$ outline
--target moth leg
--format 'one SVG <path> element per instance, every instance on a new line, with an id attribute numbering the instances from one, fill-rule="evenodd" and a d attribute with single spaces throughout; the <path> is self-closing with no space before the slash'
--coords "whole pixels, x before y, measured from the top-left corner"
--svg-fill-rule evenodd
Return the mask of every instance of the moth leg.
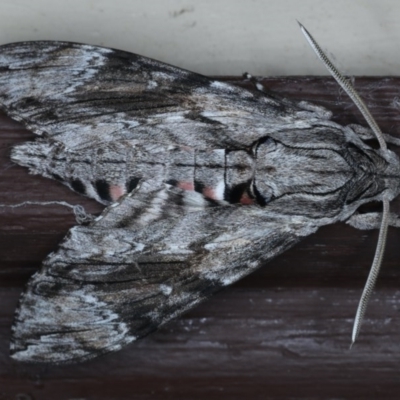
<path id="1" fill-rule="evenodd" d="M 345 223 L 357 229 L 364 230 L 379 229 L 381 224 L 382 218 L 382 212 L 371 212 L 363 214 L 355 214 L 350 217 Z M 389 226 L 396 227 L 400 227 L 400 217 L 394 213 L 389 213 Z"/>
<path id="2" fill-rule="evenodd" d="M 332 116 L 332 112 L 323 107 L 303 100 L 299 101 L 290 100 L 283 97 L 267 88 L 260 80 L 250 74 L 246 72 L 243 74 L 243 78 L 250 81 L 254 86 L 257 91 L 267 95 L 289 106 L 294 107 L 292 106 L 298 107 L 303 110 L 315 113 L 317 117 L 323 119 L 330 120 Z"/>
<path id="3" fill-rule="evenodd" d="M 354 124 L 350 124 L 346 126 L 349 127 L 355 133 L 364 141 L 374 139 L 376 139 L 376 137 L 372 130 L 370 128 L 362 126 L 363 125 Z M 393 144 L 397 146 L 400 146 L 400 139 L 388 134 L 383 134 L 383 136 L 386 142 L 389 143 Z"/>

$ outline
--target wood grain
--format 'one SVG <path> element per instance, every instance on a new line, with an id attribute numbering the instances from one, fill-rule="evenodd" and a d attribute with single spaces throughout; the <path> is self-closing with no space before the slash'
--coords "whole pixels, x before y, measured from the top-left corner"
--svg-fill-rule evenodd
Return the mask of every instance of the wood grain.
<path id="1" fill-rule="evenodd" d="M 0 400 L 145 399 L 323 399 L 353 399 L 400 398 L 400 289 L 400 231 L 390 228 L 383 268 L 359 340 L 349 352 L 350 337 L 354 314 L 375 250 L 378 231 L 358 231 L 344 224 L 325 227 L 253 274 L 215 296 L 207 302 L 164 327 L 154 334 L 120 351 L 80 365 L 66 366 L 42 366 L 18 364 L 9 359 L 8 350 L 13 313 L 20 293 L 30 276 L 39 268 L 44 257 L 55 248 L 70 227 L 77 224 L 70 208 L 52 205 L 44 206 L 31 205 L 17 208 L 0 207 Z M 26 169 L 13 165 L 9 159 L 10 148 L 16 144 L 33 139 L 33 135 L 4 115 L 0 113 L 0 204 L 14 205 L 27 201 L 63 201 L 84 206 L 88 212 L 99 213 L 102 207 L 93 201 L 78 196 L 59 183 L 37 176 L 30 176 Z M 365 124 L 358 111 L 330 78 L 308 77 L 263 79 L 268 87 L 290 98 L 309 100 L 335 111 L 334 120 L 343 124 L 356 123 Z M 357 78 L 354 83 L 384 132 L 400 137 L 400 78 Z M 220 80 L 244 86 L 241 78 L 224 78 Z M 391 206 L 392 211 L 400 212 L 400 203 L 397 199 Z"/>

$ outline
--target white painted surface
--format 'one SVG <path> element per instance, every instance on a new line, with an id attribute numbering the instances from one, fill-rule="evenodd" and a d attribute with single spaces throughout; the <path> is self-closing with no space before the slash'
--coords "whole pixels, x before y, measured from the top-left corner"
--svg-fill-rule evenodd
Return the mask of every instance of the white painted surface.
<path id="1" fill-rule="evenodd" d="M 256 75 L 323 75 L 325 71 L 312 53 L 301 34 L 296 22 L 296 18 L 307 27 L 329 54 L 334 54 L 337 65 L 345 73 L 353 75 L 400 75 L 400 2 L 395 0 L 253 0 L 249 1 L 231 0 L 67 0 L 0 0 L 0 43 L 37 39 L 74 41 L 107 46 L 128 50 L 208 75 L 239 75 L 246 71 Z"/>

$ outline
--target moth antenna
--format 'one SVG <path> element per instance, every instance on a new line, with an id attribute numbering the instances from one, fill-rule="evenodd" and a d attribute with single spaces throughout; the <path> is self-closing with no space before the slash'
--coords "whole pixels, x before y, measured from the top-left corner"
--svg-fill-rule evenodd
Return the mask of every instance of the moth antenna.
<path id="1" fill-rule="evenodd" d="M 378 241 L 373 262 L 370 270 L 369 275 L 359 302 L 353 327 L 351 348 L 358 336 L 368 303 L 377 279 L 382 262 L 385 247 L 388 228 L 389 216 L 389 201 L 387 198 L 383 198 L 383 212 Z"/>
<path id="2" fill-rule="evenodd" d="M 388 199 L 383 198 L 383 212 L 378 241 L 373 262 L 370 270 L 369 275 L 359 302 L 353 326 L 351 348 L 357 339 L 370 297 L 374 288 L 381 266 L 386 243 L 387 231 L 388 229 L 389 203 Z M 368 124 L 374 133 L 379 143 L 382 150 L 386 150 L 387 146 L 381 130 L 365 104 L 349 80 L 342 75 L 320 47 L 316 41 L 301 23 L 297 21 L 302 31 L 308 42 L 316 54 L 337 82 L 353 101 L 360 111 Z"/>
<path id="3" fill-rule="evenodd" d="M 379 143 L 382 150 L 386 150 L 387 146 L 382 133 L 378 125 L 365 104 L 349 80 L 342 75 L 320 47 L 316 41 L 301 23 L 297 21 L 302 32 L 313 50 L 337 82 L 353 101 L 374 133 Z"/>

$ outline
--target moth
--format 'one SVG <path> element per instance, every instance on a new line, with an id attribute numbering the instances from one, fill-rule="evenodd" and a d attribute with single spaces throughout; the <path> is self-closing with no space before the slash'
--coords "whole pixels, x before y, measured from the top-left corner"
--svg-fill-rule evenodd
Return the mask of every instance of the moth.
<path id="1" fill-rule="evenodd" d="M 41 270 L 32 277 L 20 300 L 12 330 L 11 356 L 18 361 L 63 363 L 83 361 L 116 350 L 150 333 L 173 318 L 198 304 L 218 290 L 240 279 L 325 225 L 344 220 L 361 229 L 382 227 L 376 257 L 356 319 L 353 342 L 358 333 L 367 300 L 382 258 L 387 226 L 396 222 L 389 212 L 389 201 L 399 194 L 400 160 L 388 149 L 378 127 L 370 122 L 372 130 L 354 126 L 342 126 L 330 120 L 331 113 L 324 108 L 302 101 L 291 101 L 270 93 L 257 82 L 255 91 L 249 91 L 131 53 L 83 44 L 39 41 L 15 43 L 0 47 L 0 105 L 11 117 L 22 122 L 37 135 L 37 140 L 14 147 L 10 157 L 15 163 L 28 167 L 31 173 L 58 180 L 77 192 L 93 198 L 108 207 L 91 224 L 72 227 L 56 250 L 45 259 Z M 384 213 L 357 214 L 358 207 L 372 201 L 383 201 Z M 375 132 L 382 148 L 372 149 L 365 141 L 373 137 Z M 325 57 L 310 35 L 302 28 L 318 55 Z M 339 75 L 338 81 L 355 97 L 347 81 Z M 360 99 L 355 100 L 362 112 L 371 120 Z"/>

